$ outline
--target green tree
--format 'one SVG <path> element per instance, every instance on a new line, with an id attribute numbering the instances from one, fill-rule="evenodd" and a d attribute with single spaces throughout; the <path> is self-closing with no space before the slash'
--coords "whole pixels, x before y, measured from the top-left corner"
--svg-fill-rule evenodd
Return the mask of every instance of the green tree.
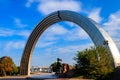
<path id="1" fill-rule="evenodd" d="M 13 69 L 11 73 L 12 73 L 12 75 L 20 74 L 18 73 L 19 71 L 19 69 L 14 63 L 12 69 L 13 67 Z"/>
<path id="2" fill-rule="evenodd" d="M 57 61 L 59 62 L 55 62 L 52 64 L 51 65 L 53 72 L 60 73 L 62 72 L 62 66 L 61 62 Z"/>
<path id="3" fill-rule="evenodd" d="M 57 62 L 55 62 L 51 64 L 52 70 L 53 72 L 57 72 Z"/>
<path id="4" fill-rule="evenodd" d="M 75 58 L 73 59 L 75 59 L 77 63 L 76 66 L 77 64 L 76 69 L 77 73 L 78 73 L 85 76 L 86 77 L 97 79 L 105 79 L 113 70 L 113 61 L 110 53 L 104 48 L 100 46 L 96 47 L 97 48 L 93 47 L 89 48 L 91 49 L 87 49 L 83 51 L 79 51 Z"/>

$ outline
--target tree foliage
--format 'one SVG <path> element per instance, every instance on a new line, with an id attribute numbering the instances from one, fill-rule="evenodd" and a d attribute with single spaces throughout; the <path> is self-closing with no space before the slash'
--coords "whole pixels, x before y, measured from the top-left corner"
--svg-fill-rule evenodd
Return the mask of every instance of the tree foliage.
<path id="1" fill-rule="evenodd" d="M 57 62 L 55 62 L 51 64 L 52 70 L 53 72 L 57 72 Z"/>
<path id="2" fill-rule="evenodd" d="M 17 67 L 14 63 L 12 69 L 11 74 L 14 75 L 19 74 L 19 67 Z"/>
<path id="3" fill-rule="evenodd" d="M 62 66 L 61 62 L 57 61 L 59 62 L 54 62 L 52 65 L 51 63 L 52 71 L 57 73 L 61 73 L 62 67 Z"/>
<path id="4" fill-rule="evenodd" d="M 12 75 L 13 74 L 18 72 L 18 68 L 17 70 L 16 66 L 13 61 L 12 58 L 5 56 L 1 58 L 0 59 L 0 76 Z"/>
<path id="5" fill-rule="evenodd" d="M 97 48 L 93 47 L 89 48 L 91 49 L 87 49 L 83 51 L 79 51 L 75 58 L 74 58 L 77 63 L 76 66 L 76 73 L 79 74 L 84 75 L 85 77 L 97 79 L 105 79 L 107 77 L 108 79 L 108 75 L 113 71 L 113 61 L 110 53 L 104 48 L 100 46 L 96 47 Z"/>

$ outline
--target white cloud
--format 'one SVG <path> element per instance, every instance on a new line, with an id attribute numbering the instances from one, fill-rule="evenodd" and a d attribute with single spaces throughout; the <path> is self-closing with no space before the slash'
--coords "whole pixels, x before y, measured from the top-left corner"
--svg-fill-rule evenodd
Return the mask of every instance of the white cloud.
<path id="1" fill-rule="evenodd" d="M 30 7 L 31 5 L 35 0 L 28 0 L 26 4 L 25 5 L 26 7 Z"/>
<path id="2" fill-rule="evenodd" d="M 69 10 L 79 12 L 81 9 L 81 3 L 76 1 L 70 0 L 69 2 L 65 0 L 59 1 L 55 0 L 51 0 L 49 1 L 45 2 L 47 1 L 43 2 L 41 2 L 38 6 L 38 11 L 46 15 L 47 14 L 48 14 L 55 11 L 62 10 Z"/>
<path id="3" fill-rule="evenodd" d="M 89 37 L 87 33 L 82 29 L 78 26 L 76 25 L 71 25 L 75 27 L 72 27 L 72 29 L 68 29 L 61 25 L 57 24 L 58 25 L 53 25 L 52 27 L 48 28 L 49 29 L 45 32 L 46 34 L 45 33 L 46 37 L 48 37 L 50 40 L 52 37 L 53 40 L 60 39 L 58 37 L 62 38 L 62 39 L 70 41 L 79 40 L 89 39 Z M 49 34 L 48 35 L 48 33 L 49 33 Z M 56 37 L 56 35 L 57 35 L 57 36 Z"/>
<path id="4" fill-rule="evenodd" d="M 3 28 L 0 28 L 0 36 L 3 37 L 15 36 L 19 36 L 27 38 L 30 34 L 32 32 L 29 30 L 17 30 L 9 29 L 5 28 L 7 29 Z"/>
<path id="5" fill-rule="evenodd" d="M 23 28 L 29 25 L 26 24 L 23 24 L 20 19 L 16 18 L 14 18 L 15 25 L 20 28 Z"/>
<path id="6" fill-rule="evenodd" d="M 19 49 L 24 48 L 25 44 L 25 42 L 23 41 L 10 41 L 6 43 L 4 50 L 7 51 L 11 50 L 12 49 Z"/>
<path id="7" fill-rule="evenodd" d="M 119 48 L 119 51 L 120 49 L 119 45 L 120 47 L 120 34 L 119 36 L 120 32 L 120 10 L 110 15 L 108 21 L 103 24 L 104 28 L 110 35 L 113 39 Z"/>
<path id="8" fill-rule="evenodd" d="M 38 39 L 37 47 L 38 47 L 42 48 L 47 47 L 51 45 L 55 44 L 60 40 L 71 41 L 82 40 L 89 39 L 89 36 L 88 35 L 84 30 L 79 27 L 74 25 L 75 26 L 71 28 L 73 29 L 68 30 L 67 28 L 62 25 L 58 24 L 54 24 L 56 25 L 53 25 L 50 27 L 41 35 L 39 41 Z"/>
<path id="9" fill-rule="evenodd" d="M 110 15 L 108 21 L 103 24 L 104 25 L 104 29 L 112 36 L 115 37 L 119 36 L 120 38 L 119 34 L 120 30 L 120 11 L 117 11 L 117 12 Z"/>
<path id="10" fill-rule="evenodd" d="M 43 48 L 54 45 L 55 44 L 58 42 L 60 41 L 58 40 L 72 41 L 80 40 L 89 39 L 89 37 L 86 32 L 78 27 L 71 29 L 73 30 L 68 30 L 64 27 L 58 24 L 56 25 L 55 23 L 55 25 L 50 27 L 49 29 L 45 31 L 38 41 L 36 47 L 39 48 Z"/>
<path id="11" fill-rule="evenodd" d="M 51 26 L 43 33 L 44 34 L 40 37 L 48 41 L 50 41 L 57 40 L 59 36 L 65 35 L 68 31 L 68 30 L 61 25 L 59 24 L 55 24 Z"/>
<path id="12" fill-rule="evenodd" d="M 51 55 L 51 52 L 54 56 L 58 55 L 56 56 L 68 54 L 73 54 L 77 52 L 77 51 L 81 51 L 92 46 L 94 46 L 94 44 L 92 43 L 87 43 L 85 44 L 81 44 L 83 45 L 79 44 L 73 45 L 74 44 L 69 45 L 71 44 L 67 45 L 65 45 L 60 47 L 59 45 L 58 47 L 56 46 L 50 47 L 46 49 L 46 54 L 50 55 L 49 54 Z"/>
<path id="13" fill-rule="evenodd" d="M 66 28 L 65 29 L 62 25 L 56 24 L 53 25 L 46 30 L 40 37 L 40 38 L 37 43 L 36 47 L 38 48 L 42 48 L 47 47 L 56 43 L 59 38 L 64 38 L 60 36 L 62 36 L 66 34 L 68 32 Z"/>
<path id="14" fill-rule="evenodd" d="M 51 33 L 53 35 L 60 35 L 65 34 L 68 30 L 61 25 L 57 24 L 53 25 L 52 25 L 49 30 L 49 27 L 48 29 L 48 33 Z"/>
<path id="15" fill-rule="evenodd" d="M 45 2 L 48 1 L 48 0 L 27 0 L 27 1 L 25 5 L 28 8 L 31 7 L 32 4 L 36 2 L 39 2 L 40 3 L 40 2 Z M 50 0 L 49 0 L 50 1 Z"/>
<path id="16" fill-rule="evenodd" d="M 10 36 L 14 34 L 14 31 L 9 29 L 0 29 L 0 36 L 5 37 Z"/>
<path id="17" fill-rule="evenodd" d="M 30 30 L 23 30 L 19 31 L 16 31 L 16 35 L 26 37 L 24 38 L 28 38 L 31 32 Z M 17 32 L 18 32 L 18 33 L 17 34 Z"/>
<path id="18" fill-rule="evenodd" d="M 87 33 L 82 29 L 79 27 L 77 26 L 75 27 L 71 30 L 69 30 L 68 34 L 67 34 L 65 39 L 69 41 L 81 40 L 88 39 L 89 39 L 89 37 Z"/>
<path id="19" fill-rule="evenodd" d="M 101 22 L 102 18 L 100 17 L 100 13 L 101 9 L 99 8 L 94 8 L 96 9 L 91 10 L 90 14 L 88 11 L 88 17 L 99 23 Z"/>
<path id="20" fill-rule="evenodd" d="M 64 63 L 74 64 L 72 63 L 74 63 L 73 59 L 75 56 L 78 50 L 79 51 L 83 50 L 89 47 L 95 45 L 91 43 L 87 43 L 89 44 L 79 45 L 80 44 L 74 45 L 66 45 L 59 47 L 61 46 L 54 46 L 46 48 L 45 47 L 45 52 L 43 49 L 43 53 L 39 48 L 39 50 L 35 50 L 35 52 L 34 52 L 37 56 L 32 57 L 35 58 L 33 59 L 36 60 L 36 57 L 38 62 L 39 61 L 48 60 L 46 64 L 49 64 L 55 61 L 58 57 L 62 59 Z M 40 63 L 37 64 L 39 65 L 46 65 L 42 62 Z M 32 62 L 32 65 L 35 64 L 33 62 L 35 62 L 35 61 Z M 41 55 L 40 56 L 39 55 L 40 53 Z M 39 58 L 38 59 L 38 55 L 39 57 Z"/>
<path id="21" fill-rule="evenodd" d="M 38 41 L 36 47 L 37 48 L 42 48 L 47 47 L 56 43 L 57 42 L 50 41 L 52 42 L 46 41 Z"/>

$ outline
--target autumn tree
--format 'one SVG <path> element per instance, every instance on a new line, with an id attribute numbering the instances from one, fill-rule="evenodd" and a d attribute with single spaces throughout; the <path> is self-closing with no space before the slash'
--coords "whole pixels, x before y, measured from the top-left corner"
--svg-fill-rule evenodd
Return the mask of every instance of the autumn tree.
<path id="1" fill-rule="evenodd" d="M 0 76 L 6 76 L 6 74 L 3 66 L 0 62 Z"/>
<path id="2" fill-rule="evenodd" d="M 15 71 L 16 69 L 17 71 L 16 66 L 13 61 L 12 58 L 8 57 L 9 56 L 5 56 L 1 58 L 0 59 L 0 74 L 1 76 L 10 75 L 14 72 L 18 72 L 16 71 Z"/>

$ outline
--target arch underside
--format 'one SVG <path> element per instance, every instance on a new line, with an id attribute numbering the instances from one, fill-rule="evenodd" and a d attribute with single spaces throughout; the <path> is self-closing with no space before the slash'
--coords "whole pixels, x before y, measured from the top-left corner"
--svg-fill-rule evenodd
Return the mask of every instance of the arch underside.
<path id="1" fill-rule="evenodd" d="M 33 51 L 36 44 L 41 34 L 50 26 L 55 23 L 62 21 L 68 21 L 78 24 L 83 30 L 87 32 L 90 37 L 95 45 L 97 46 L 101 45 L 102 46 L 106 46 L 111 53 L 113 57 L 115 66 L 116 68 L 119 64 L 120 66 L 120 59 L 119 61 L 120 57 L 119 50 L 117 48 L 115 44 L 109 35 L 94 21 L 89 18 L 83 16 L 75 12 L 63 10 L 64 11 L 57 11 L 49 15 L 38 24 L 32 32 L 26 44 L 22 57 L 20 65 L 20 74 L 23 75 L 29 75 L 30 73 L 30 63 Z M 108 42 L 107 44 L 103 44 L 106 42 Z"/>

